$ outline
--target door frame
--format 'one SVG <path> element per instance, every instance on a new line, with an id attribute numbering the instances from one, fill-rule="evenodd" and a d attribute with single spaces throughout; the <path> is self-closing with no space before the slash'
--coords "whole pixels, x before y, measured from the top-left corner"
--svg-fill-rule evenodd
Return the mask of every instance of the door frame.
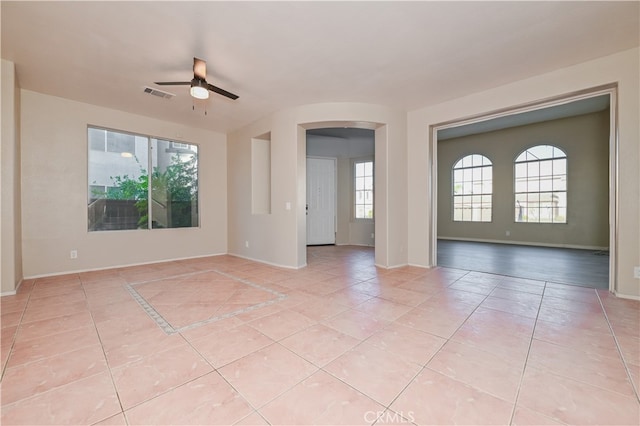
<path id="1" fill-rule="evenodd" d="M 618 193 L 619 181 L 618 159 L 619 153 L 617 83 L 612 83 L 541 100 L 466 117 L 435 124 L 429 126 L 429 173 L 428 196 L 431 201 L 429 205 L 428 212 L 431 237 L 428 243 L 428 247 L 431 257 L 429 261 L 431 265 L 437 265 L 437 171 L 438 162 L 437 155 L 438 131 L 449 128 L 481 122 L 500 117 L 538 110 L 598 96 L 610 95 L 609 144 L 609 250 L 610 254 L 609 263 L 609 292 L 616 293 L 618 278 L 617 256 L 618 250 L 619 220 L 618 216 L 619 208 L 618 203 L 619 197 Z"/>
<path id="2" fill-rule="evenodd" d="M 321 156 L 307 155 L 305 159 L 313 158 L 311 159 L 333 160 L 334 183 L 333 194 L 334 198 L 333 211 L 334 225 L 333 223 L 334 239 L 334 245 L 336 244 L 337 236 L 337 220 L 338 182 L 338 175 L 337 171 L 338 165 L 337 157 L 327 157 Z M 307 231 L 305 234 L 305 240 L 308 240 L 308 225 L 308 220 L 307 219 L 306 227 Z M 305 186 L 305 192 L 308 197 L 308 192 Z M 308 168 L 306 171 L 308 178 Z M 308 218 L 308 215 L 305 216 Z M 308 241 L 307 242 L 308 247 Z"/>

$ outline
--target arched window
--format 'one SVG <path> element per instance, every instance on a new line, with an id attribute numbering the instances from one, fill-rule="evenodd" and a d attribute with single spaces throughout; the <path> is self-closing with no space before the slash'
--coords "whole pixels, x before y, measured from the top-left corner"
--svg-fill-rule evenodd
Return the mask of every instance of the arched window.
<path id="1" fill-rule="evenodd" d="M 492 163 L 487 157 L 477 154 L 472 154 L 464 157 L 457 161 L 453 167 L 453 184 L 452 188 L 453 204 L 453 221 L 459 221 L 482 222 L 490 222 L 492 218 Z"/>
<path id="2" fill-rule="evenodd" d="M 552 223 L 567 223 L 567 160 L 565 152 L 560 148 L 549 145 L 538 145 L 527 149 L 518 156 L 515 161 L 515 222 Z"/>

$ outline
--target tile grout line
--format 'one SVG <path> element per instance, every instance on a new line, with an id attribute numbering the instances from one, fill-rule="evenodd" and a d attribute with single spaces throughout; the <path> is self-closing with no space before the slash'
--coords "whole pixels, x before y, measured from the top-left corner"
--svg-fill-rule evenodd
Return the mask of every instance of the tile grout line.
<path id="1" fill-rule="evenodd" d="M 542 295 L 540 299 L 536 316 L 534 323 L 534 326 L 532 330 L 528 348 L 517 389 L 516 394 L 514 399 L 514 403 L 512 413 L 509 421 L 509 425 L 513 424 L 514 419 L 515 415 L 518 405 L 518 401 L 520 394 L 522 385 L 524 380 L 524 376 L 526 372 L 529 358 L 530 355 L 536 329 L 545 292 L 546 292 L 547 282 L 545 282 Z"/>
<path id="2" fill-rule="evenodd" d="M 596 289 L 596 294 L 611 334 L 613 338 L 619 355 L 625 369 L 626 374 L 634 392 L 636 400 L 640 403 L 640 393 L 634 381 L 630 370 L 627 363 L 612 325 L 607 314 L 607 312 L 603 302 L 599 294 Z"/>
<path id="3" fill-rule="evenodd" d="M 16 339 L 20 330 L 21 330 L 23 320 L 32 295 L 33 286 L 35 286 L 35 280 L 32 287 L 29 291 L 28 296 L 21 314 L 17 324 L 15 333 L 11 341 L 11 344 L 9 349 L 9 353 L 7 356 L 6 362 L 4 363 L 0 377 L 0 383 L 3 380 L 7 369 L 9 368 L 9 362 L 13 354 Z"/>
<path id="4" fill-rule="evenodd" d="M 118 389 L 116 385 L 111 366 L 109 364 L 104 345 L 97 326 L 93 313 L 90 309 L 87 309 L 91 317 L 91 320 L 99 342 L 100 346 L 111 382 L 114 391 L 120 408 L 120 411 L 125 419 L 125 423 L 129 424 L 120 396 Z M 84 287 L 84 284 L 80 278 L 82 290 L 85 296 L 85 302 L 86 300 L 86 291 Z M 104 419 L 100 420 L 101 421 L 105 420 L 118 414 L 116 413 L 110 416 L 109 416 Z"/>
<path id="5" fill-rule="evenodd" d="M 171 335 L 196 328 L 258 309 L 264 307 L 277 303 L 287 298 L 287 295 L 247 280 L 216 269 L 207 269 L 163 278 L 135 283 L 128 283 L 124 286 L 134 299 L 154 321 L 167 335 Z M 202 274 L 208 272 L 213 272 L 259 290 L 265 291 L 277 297 L 276 298 L 223 314 L 177 328 L 174 327 L 133 287 L 141 284 L 146 284 L 164 280 L 168 278 L 179 278 Z"/>

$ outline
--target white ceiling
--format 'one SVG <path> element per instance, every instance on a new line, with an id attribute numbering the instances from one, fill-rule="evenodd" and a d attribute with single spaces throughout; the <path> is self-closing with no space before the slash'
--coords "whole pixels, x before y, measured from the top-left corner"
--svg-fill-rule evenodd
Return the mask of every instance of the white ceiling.
<path id="1" fill-rule="evenodd" d="M 284 108 L 318 102 L 365 102 L 412 110 L 638 46 L 640 2 L 624 2 L 206 2 L 13 2 L 1 1 L 2 58 L 15 62 L 21 88 L 207 129 L 228 132 Z M 159 87 L 153 81 L 190 81 L 194 55 L 207 60 L 209 82 L 241 96 L 235 102 L 213 93 L 209 100 L 193 102 L 187 86 Z M 169 101 L 142 93 L 146 85 L 177 94 Z"/>

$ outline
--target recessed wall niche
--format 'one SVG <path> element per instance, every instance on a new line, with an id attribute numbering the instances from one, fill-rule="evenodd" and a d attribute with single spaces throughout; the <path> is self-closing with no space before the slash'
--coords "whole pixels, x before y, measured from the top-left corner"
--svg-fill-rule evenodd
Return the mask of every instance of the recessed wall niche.
<path id="1" fill-rule="evenodd" d="M 251 162 L 252 214 L 271 214 L 271 133 L 269 132 L 251 139 Z"/>

